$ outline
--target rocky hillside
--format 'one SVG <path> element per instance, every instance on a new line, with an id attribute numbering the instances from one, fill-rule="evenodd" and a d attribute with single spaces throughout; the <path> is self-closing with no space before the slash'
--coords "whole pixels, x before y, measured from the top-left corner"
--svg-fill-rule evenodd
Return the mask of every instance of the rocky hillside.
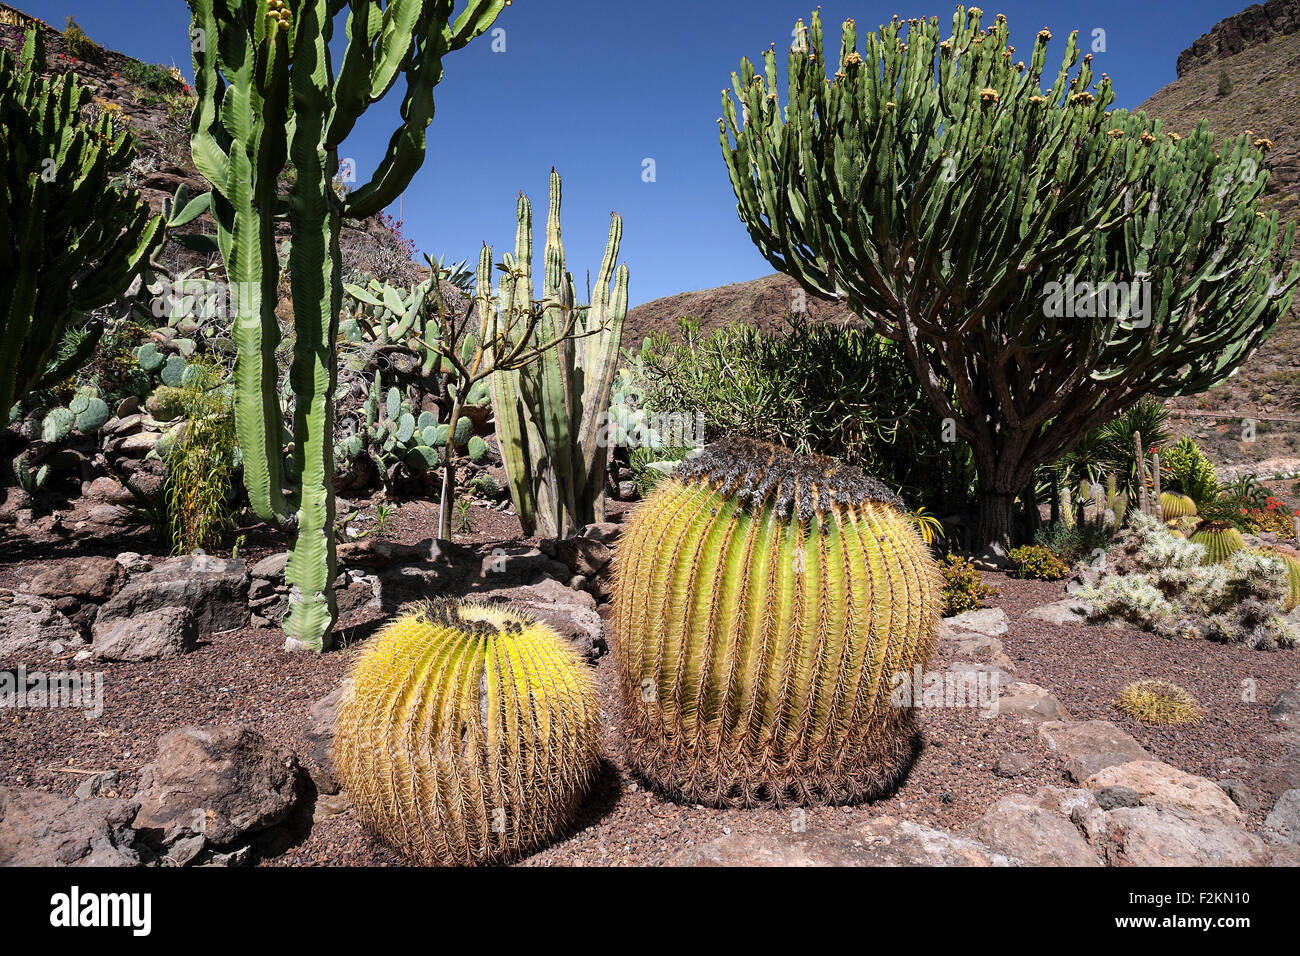
<path id="1" fill-rule="evenodd" d="M 1233 135 L 1248 130 L 1275 143 L 1264 164 L 1270 175 L 1268 206 L 1279 210 L 1284 219 L 1300 220 L 1300 4 L 1300 0 L 1270 0 L 1219 22 L 1178 57 L 1178 79 L 1151 96 L 1140 108 L 1162 119 L 1169 130 L 1187 133 L 1203 119 L 1218 133 Z M 1300 305 L 1298 301 L 1256 355 L 1231 379 L 1208 393 L 1174 403 L 1177 408 L 1233 417 L 1187 419 L 1184 430 L 1197 435 L 1225 467 L 1268 464 L 1263 470 L 1295 470 L 1300 454 Z M 1243 415 L 1259 419 L 1255 441 L 1241 441 Z M 1300 247 L 1292 252 L 1292 260 L 1300 259 Z"/>
<path id="2" fill-rule="evenodd" d="M 211 188 L 192 164 L 189 147 L 189 121 L 195 95 L 177 69 L 157 64 L 148 64 L 99 46 L 70 24 L 62 31 L 0 1 L 0 45 L 16 53 L 21 49 L 25 29 L 37 24 L 46 31 L 47 75 L 75 72 L 92 91 L 92 98 L 85 110 L 96 116 L 107 112 L 116 124 L 128 125 L 136 139 L 137 155 L 118 185 L 138 189 L 156 212 L 184 184 L 192 196 Z M 427 274 L 427 269 L 410 260 L 410 253 L 395 227 L 377 216 L 361 223 L 346 223 L 340 239 L 346 274 L 361 272 L 380 276 L 398 284 L 410 284 Z M 208 265 L 220 269 L 218 260 L 198 256 L 170 241 L 159 255 L 160 263 L 172 271 Z M 215 233 L 215 224 L 207 214 L 184 231 Z"/>

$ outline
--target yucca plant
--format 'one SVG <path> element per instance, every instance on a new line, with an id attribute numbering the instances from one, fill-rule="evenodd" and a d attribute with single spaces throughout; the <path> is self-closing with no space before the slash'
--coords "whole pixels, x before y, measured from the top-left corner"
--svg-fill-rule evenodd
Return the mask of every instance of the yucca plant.
<path id="1" fill-rule="evenodd" d="M 503 606 L 442 601 L 425 604 L 391 622 L 373 639 L 354 668 L 338 714 L 334 758 L 335 768 L 361 819 L 402 854 L 423 865 L 471 865 L 512 860 L 541 845 L 568 824 L 594 776 L 599 761 L 600 709 L 592 676 L 579 656 L 551 628 Z"/>
<path id="2" fill-rule="evenodd" d="M 891 703 L 891 687 L 923 665 L 933 644 L 940 605 L 940 581 L 934 560 L 896 495 L 855 467 L 748 439 L 729 438 L 684 461 L 636 511 L 619 543 L 614 583 L 614 630 L 632 768 L 673 799 L 719 806 L 851 802 L 888 792 L 909 764 L 915 747 L 915 711 Z"/>

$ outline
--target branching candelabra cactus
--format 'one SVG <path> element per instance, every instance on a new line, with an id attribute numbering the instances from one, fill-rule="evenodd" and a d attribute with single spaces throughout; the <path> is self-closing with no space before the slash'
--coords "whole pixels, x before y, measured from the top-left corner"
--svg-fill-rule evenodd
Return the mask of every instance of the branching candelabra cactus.
<path id="1" fill-rule="evenodd" d="M 1015 57 L 1004 16 L 986 26 L 980 9 L 958 7 L 945 38 L 938 18 L 891 22 L 861 38 L 853 20 L 845 21 L 838 52 L 825 43 L 820 15 L 798 25 L 788 56 L 788 102 L 780 103 L 776 48 L 765 54 L 761 70 L 745 59 L 724 97 L 720 142 L 744 224 L 766 259 L 812 294 L 845 303 L 903 348 L 932 404 L 971 447 L 979 476 L 981 544 L 1011 545 L 1016 504 L 1041 464 L 1058 459 L 1091 430 L 1143 396 L 1193 395 L 1223 380 L 1249 356 L 1288 308 L 1300 269 L 1286 264 L 1296 229 L 1259 205 L 1268 178 L 1260 163 L 1269 143 L 1241 135 L 1216 142 L 1206 123 L 1181 140 L 1141 113 L 1111 109 L 1116 94 L 1071 33 L 1057 74 L 1046 69 L 1051 32 L 1043 29 L 1024 61 Z"/>
<path id="2" fill-rule="evenodd" d="M 500 308 L 516 315 L 541 310 L 534 336 L 559 342 L 556 348 L 543 350 L 542 359 L 518 371 L 493 375 L 492 385 L 497 434 L 514 502 L 525 532 L 563 537 L 594 521 L 603 520 L 605 482 L 610 432 L 607 414 L 627 309 L 629 272 L 624 264 L 615 269 L 622 233 L 622 216 L 613 215 L 607 245 L 589 306 L 577 306 L 574 281 L 566 266 L 560 226 L 561 179 L 552 169 L 542 301 L 534 303 L 532 271 L 532 207 L 526 196 L 520 196 L 515 256 L 507 256 L 500 291 Z"/>
<path id="3" fill-rule="evenodd" d="M 110 185 L 111 177 L 128 166 L 135 148 L 128 133 L 115 136 L 108 116 L 91 125 L 79 113 L 92 96 L 74 73 L 46 81 L 39 74 L 45 57 L 42 27 L 30 28 L 18 63 L 8 51 L 0 51 L 0 226 L 0 411 L 6 413 L 30 390 L 59 381 L 86 362 L 97 344 L 103 326 L 95 326 L 63 362 L 53 361 L 69 325 L 90 310 L 107 304 L 122 295 L 164 239 L 164 219 L 153 216 L 137 190 L 122 192 Z"/>
<path id="4" fill-rule="evenodd" d="M 250 501 L 259 517 L 297 530 L 285 575 L 291 591 L 286 647 L 322 649 L 338 612 L 334 600 L 333 396 L 336 382 L 336 340 L 342 290 L 339 232 L 341 219 L 371 217 L 397 198 L 421 165 L 434 109 L 433 89 L 443 76 L 443 58 L 489 28 L 507 0 L 468 0 L 456 17 L 454 0 L 191 0 L 197 106 L 192 121 L 192 153 L 196 167 L 212 185 L 219 246 L 238 304 L 233 336 L 238 352 L 235 372 L 236 419 Z M 400 76 L 406 78 L 400 123 L 370 180 L 342 197 L 331 187 L 339 168 L 339 149 L 364 111 L 391 91 Z M 287 211 L 292 237 L 288 263 L 294 311 L 294 355 L 289 379 L 294 398 L 291 473 L 298 483 L 297 495 L 285 497 L 284 428 L 275 350 L 282 336 L 275 309 L 282 268 L 275 243 L 275 220 Z M 336 71 L 331 46 L 334 16 L 348 7 L 347 41 Z M 291 162 L 295 176 L 285 196 L 279 178 Z"/>

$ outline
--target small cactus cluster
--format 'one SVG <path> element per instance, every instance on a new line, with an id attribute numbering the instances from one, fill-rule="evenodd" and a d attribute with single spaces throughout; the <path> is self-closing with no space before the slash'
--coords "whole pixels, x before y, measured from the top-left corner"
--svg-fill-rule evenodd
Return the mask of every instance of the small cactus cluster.
<path id="1" fill-rule="evenodd" d="M 924 666 L 935 639 L 942 584 L 935 563 L 896 495 L 861 471 L 820 456 L 803 456 L 762 442 L 730 437 L 687 459 L 641 504 L 620 540 L 614 584 L 614 626 L 631 766 L 651 784 L 675 799 L 720 806 L 844 803 L 873 798 L 891 789 L 912 761 L 916 739 L 914 708 L 891 698 L 899 679 Z"/>
<path id="2" fill-rule="evenodd" d="M 443 601 L 425 604 L 391 622 L 375 637 L 355 666 L 337 718 L 334 764 L 363 821 L 402 854 L 423 865 L 470 865 L 510 861 L 541 845 L 570 823 L 599 766 L 600 707 L 592 677 L 578 655 L 549 627 L 504 606 Z"/>
<path id="3" fill-rule="evenodd" d="M 1175 684 L 1161 680 L 1141 680 L 1129 684 L 1122 688 L 1115 702 L 1115 707 L 1122 713 L 1145 724 L 1157 726 L 1174 726 L 1198 723 L 1203 717 L 1202 708 L 1190 693 Z"/>
<path id="4" fill-rule="evenodd" d="M 448 444 L 448 425 L 440 420 L 443 416 L 394 384 L 384 390 L 381 372 L 377 371 L 366 394 L 366 399 L 354 421 L 341 423 L 335 446 L 335 457 L 341 468 L 348 468 L 364 455 L 370 457 L 382 473 L 401 462 L 417 475 L 439 470 L 441 450 Z M 459 419 L 453 440 L 456 448 L 466 453 L 474 464 L 482 464 L 488 457 L 488 446 L 482 438 L 474 433 L 474 422 L 468 414 Z M 487 382 L 480 382 L 467 397 L 466 404 L 486 418 L 490 404 Z"/>

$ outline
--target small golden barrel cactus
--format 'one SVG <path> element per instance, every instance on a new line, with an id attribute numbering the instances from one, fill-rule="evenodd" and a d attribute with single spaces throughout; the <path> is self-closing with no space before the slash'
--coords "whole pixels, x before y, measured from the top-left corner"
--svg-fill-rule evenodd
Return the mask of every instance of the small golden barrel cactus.
<path id="1" fill-rule="evenodd" d="M 673 799 L 723 806 L 841 803 L 876 797 L 892 788 L 915 756 L 915 711 L 891 701 L 891 690 L 925 664 L 935 638 L 942 584 L 935 563 L 896 495 L 855 468 L 821 457 L 804 457 L 766 443 L 731 437 L 686 460 L 637 510 L 619 543 L 614 582 L 614 627 L 631 767 Z"/>
<path id="2" fill-rule="evenodd" d="M 1188 496 L 1172 492 L 1164 492 L 1161 496 L 1161 515 L 1166 522 L 1173 522 L 1185 517 L 1197 515 L 1196 503 Z"/>
<path id="3" fill-rule="evenodd" d="M 592 780 L 599 761 L 599 706 L 593 681 L 585 664 L 552 629 L 504 606 L 444 601 L 426 604 L 390 623 L 375 637 L 354 668 L 338 714 L 335 747 L 335 771 L 364 822 L 401 853 L 424 865 L 465 865 L 509 861 L 541 845 L 568 823 Z"/>
<path id="4" fill-rule="evenodd" d="M 1122 688 L 1115 702 L 1115 707 L 1127 716 L 1147 724 L 1167 726 L 1198 723 L 1201 719 L 1204 711 L 1190 693 L 1177 685 L 1163 680 L 1141 680 L 1129 684 Z"/>
<path id="5" fill-rule="evenodd" d="M 1189 540 L 1204 545 L 1207 552 L 1206 563 L 1224 563 L 1236 552 L 1246 547 L 1245 542 L 1240 532 L 1229 523 L 1216 521 L 1207 521 L 1199 527 Z"/>

